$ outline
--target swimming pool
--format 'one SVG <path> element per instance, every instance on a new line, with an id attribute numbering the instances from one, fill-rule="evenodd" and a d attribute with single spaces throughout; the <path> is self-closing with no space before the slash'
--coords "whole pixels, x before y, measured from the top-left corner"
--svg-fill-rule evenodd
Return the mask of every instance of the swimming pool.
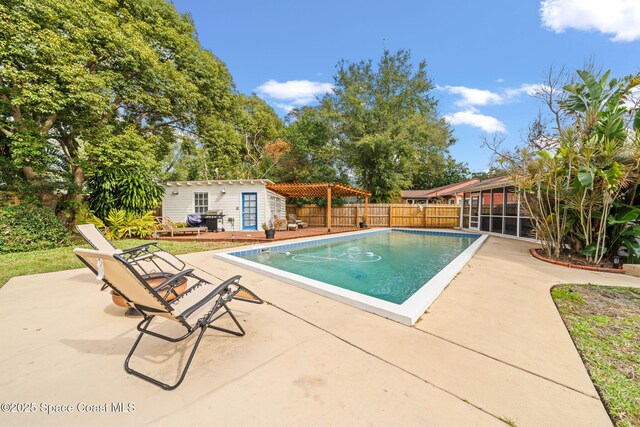
<path id="1" fill-rule="evenodd" d="M 314 239 L 285 244 L 259 245 L 247 250 L 234 250 L 216 255 L 226 260 L 363 309 L 411 326 L 423 313 L 484 242 L 487 235 L 423 230 L 395 229 L 383 229 Z"/>

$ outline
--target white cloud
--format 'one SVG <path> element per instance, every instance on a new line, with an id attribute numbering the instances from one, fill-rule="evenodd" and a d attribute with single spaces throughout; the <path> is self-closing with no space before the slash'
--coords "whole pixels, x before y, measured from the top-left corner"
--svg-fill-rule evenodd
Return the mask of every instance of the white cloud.
<path id="1" fill-rule="evenodd" d="M 275 105 L 288 111 L 296 106 L 302 106 L 312 103 L 315 99 L 318 96 L 331 91 L 333 87 L 330 83 L 314 82 L 306 80 L 292 80 L 284 82 L 279 82 L 274 80 L 270 80 L 256 88 L 256 92 L 263 97 L 268 97 L 279 101 L 283 101 L 287 104 L 279 103 L 275 103 Z"/>
<path id="2" fill-rule="evenodd" d="M 540 13 L 543 25 L 549 29 L 558 33 L 564 32 L 567 28 L 585 31 L 598 31 L 605 34 L 613 35 L 612 41 L 623 41 L 630 42 L 640 39 L 640 1 L 635 0 L 542 0 L 540 8 Z"/>
<path id="3" fill-rule="evenodd" d="M 634 110 L 640 106 L 640 87 L 636 86 L 637 87 L 632 88 L 626 98 L 624 102 L 625 107 L 629 109 L 630 110 Z"/>
<path id="4" fill-rule="evenodd" d="M 467 125 L 479 128 L 484 131 L 492 133 L 497 132 L 506 133 L 506 128 L 504 124 L 495 118 L 487 115 L 480 114 L 472 110 L 471 110 L 457 112 L 444 116 L 444 119 L 453 125 Z"/>
<path id="5" fill-rule="evenodd" d="M 463 107 L 494 104 L 502 104 L 504 101 L 504 97 L 499 94 L 492 92 L 488 90 L 464 87 L 465 86 L 438 86 L 437 88 L 452 94 L 460 95 L 461 99 L 455 102 L 456 106 Z"/>
<path id="6" fill-rule="evenodd" d="M 503 89 L 499 92 L 494 92 L 489 90 L 465 87 L 463 86 L 436 86 L 437 89 L 456 95 L 460 95 L 461 98 L 454 102 L 455 106 L 462 108 L 468 111 L 477 111 L 476 106 L 495 105 L 500 105 L 515 101 L 519 97 L 526 94 L 530 96 L 535 94 L 543 85 L 537 84 L 522 84 L 520 87 Z"/>
<path id="7" fill-rule="evenodd" d="M 275 102 L 274 105 L 288 113 L 295 108 L 293 105 L 279 103 Z"/>
<path id="8" fill-rule="evenodd" d="M 545 85 L 541 84 L 523 84 L 517 88 L 506 89 L 504 92 L 505 96 L 511 100 L 523 94 L 530 96 L 532 96 L 545 87 Z"/>
<path id="9" fill-rule="evenodd" d="M 500 78 L 496 79 L 496 82 L 499 83 L 503 83 L 504 81 L 504 79 L 503 78 Z"/>

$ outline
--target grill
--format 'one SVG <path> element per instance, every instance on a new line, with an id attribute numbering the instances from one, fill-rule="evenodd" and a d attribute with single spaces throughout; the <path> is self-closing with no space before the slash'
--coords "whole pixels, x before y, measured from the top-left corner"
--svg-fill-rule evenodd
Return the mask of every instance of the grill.
<path id="1" fill-rule="evenodd" d="M 221 221 L 225 215 L 221 211 L 211 210 L 201 215 L 202 220 L 205 221 L 207 228 L 209 232 L 216 232 L 220 231 L 224 232 L 225 230 L 223 226 L 220 227 L 220 230 L 218 227 L 220 219 Z"/>

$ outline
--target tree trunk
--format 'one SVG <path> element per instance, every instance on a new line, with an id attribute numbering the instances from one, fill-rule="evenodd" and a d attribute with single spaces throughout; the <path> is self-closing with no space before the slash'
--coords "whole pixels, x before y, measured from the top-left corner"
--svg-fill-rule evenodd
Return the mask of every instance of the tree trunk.
<path id="1" fill-rule="evenodd" d="M 81 192 L 86 179 L 84 172 L 80 166 L 74 165 L 72 166 L 74 190 L 70 192 L 65 196 L 65 201 L 70 202 L 65 213 L 65 218 L 62 219 L 70 226 L 76 225 L 77 220 L 77 215 L 80 209 L 80 204 L 84 199 L 84 194 Z"/>
<path id="2" fill-rule="evenodd" d="M 58 199 L 55 194 L 43 188 L 43 183 L 41 177 L 30 167 L 26 166 L 22 168 L 23 174 L 29 183 L 37 187 L 38 192 L 38 196 L 44 207 L 49 208 L 47 209 L 55 210 L 57 203 Z"/>

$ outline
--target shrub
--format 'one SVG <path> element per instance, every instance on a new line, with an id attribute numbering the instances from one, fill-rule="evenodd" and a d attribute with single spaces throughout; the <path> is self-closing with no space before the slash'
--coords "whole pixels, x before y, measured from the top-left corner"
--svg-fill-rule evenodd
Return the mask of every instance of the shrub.
<path id="1" fill-rule="evenodd" d="M 548 256 L 559 257 L 562 252 L 583 256 L 591 263 L 597 265 L 606 257 L 611 258 L 624 246 L 631 256 L 640 256 L 640 245 L 636 239 L 640 234 L 640 226 L 630 226 L 630 222 L 640 217 L 640 208 L 634 205 L 640 183 L 640 108 L 627 101 L 640 85 L 640 75 L 610 80 L 608 71 L 599 76 L 587 71 L 577 71 L 579 79 L 564 87 L 564 92 L 557 91 L 552 87 L 543 90 L 538 97 L 544 98 L 556 118 L 557 128 L 547 131 L 540 118 L 535 122 L 527 144 L 512 153 L 501 154 L 500 160 L 509 166 L 511 176 L 522 193 L 521 201 L 534 226 L 536 234 Z"/>
<path id="2" fill-rule="evenodd" d="M 90 206 L 95 215 L 104 220 L 114 210 L 121 210 L 142 215 L 151 210 L 155 209 L 161 202 L 165 190 L 152 180 L 149 174 L 142 171 L 132 171 L 116 170 L 89 177 L 87 181 L 89 192 L 87 196 Z"/>
<path id="3" fill-rule="evenodd" d="M 137 237 L 143 238 L 152 235 L 157 225 L 157 222 L 151 211 L 141 215 L 134 212 L 128 212 L 121 209 L 119 210 L 111 210 L 106 218 L 104 222 L 106 225 L 105 230 L 107 238 L 114 240 L 118 240 L 124 237 L 128 238 Z"/>
<path id="4" fill-rule="evenodd" d="M 29 205 L 20 205 L 0 207 L 0 253 L 23 252 L 60 247 L 70 245 L 69 237 L 70 233 L 61 220 L 50 209 Z"/>

